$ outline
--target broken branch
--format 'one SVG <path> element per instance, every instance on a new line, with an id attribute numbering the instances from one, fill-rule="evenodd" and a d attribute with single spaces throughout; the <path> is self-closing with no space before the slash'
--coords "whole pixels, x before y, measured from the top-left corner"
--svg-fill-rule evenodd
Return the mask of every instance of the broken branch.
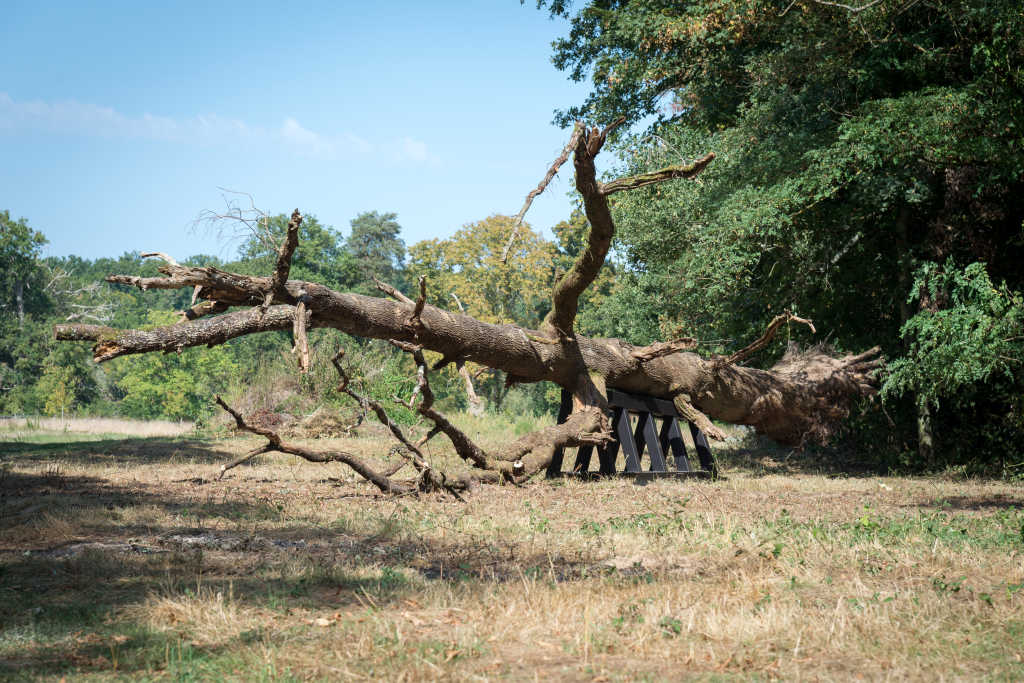
<path id="1" fill-rule="evenodd" d="M 646 173 L 614 180 L 607 183 L 601 183 L 598 188 L 605 197 L 615 193 L 635 189 L 649 185 L 680 178 L 689 179 L 694 177 L 704 169 L 715 157 L 715 153 L 710 153 L 689 164 L 672 166 Z"/>
<path id="2" fill-rule="evenodd" d="M 264 310 L 268 307 L 275 296 L 282 296 L 284 292 L 284 286 L 288 279 L 293 255 L 297 247 L 299 231 L 302 221 L 302 216 L 298 209 L 295 209 L 288 223 L 285 238 L 279 249 L 276 266 L 271 281 L 270 287 L 264 303 Z"/>
<path id="3" fill-rule="evenodd" d="M 637 348 L 631 351 L 630 355 L 641 363 L 673 354 L 694 349 L 697 345 L 697 340 L 691 337 L 685 337 L 679 339 L 662 342 L 656 342 L 646 346 Z"/>
<path id="4" fill-rule="evenodd" d="M 463 379 L 469 405 L 469 413 L 476 416 L 482 415 L 484 411 L 484 407 L 483 402 L 476 393 L 470 373 L 464 361 L 460 358 L 455 361 L 457 371 Z M 455 301 L 461 313 L 466 314 L 464 306 L 456 294 L 452 291 L 451 296 Z M 439 367 L 435 365 L 435 370 Z"/>
<path id="5" fill-rule="evenodd" d="M 807 325 L 813 334 L 817 331 L 810 320 L 798 317 L 787 311 L 775 317 L 769 324 L 763 335 L 757 340 L 726 358 L 716 360 L 713 370 L 717 371 L 723 367 L 735 364 L 767 346 L 782 325 L 791 322 L 795 322 Z"/>
<path id="6" fill-rule="evenodd" d="M 554 161 L 537 187 L 528 194 L 521 209 L 514 219 L 513 230 L 504 248 L 501 259 L 502 263 L 507 263 L 508 257 L 516 239 L 523 220 L 534 199 L 542 193 L 558 172 L 563 164 L 568 160 L 569 155 L 576 146 L 579 138 L 585 130 L 582 122 L 576 122 L 572 135 L 560 154 Z"/>
<path id="7" fill-rule="evenodd" d="M 383 492 L 404 494 L 413 493 L 413 489 L 396 483 L 371 469 L 354 456 L 341 451 L 329 452 L 319 452 L 283 442 L 278 434 L 271 430 L 251 425 L 242 417 L 240 413 L 229 406 L 220 396 L 216 396 L 216 402 L 235 419 L 236 424 L 239 429 L 262 436 L 268 440 L 268 444 L 230 463 L 221 466 L 220 477 L 224 476 L 225 472 L 249 460 L 262 452 L 277 451 L 298 456 L 310 462 L 320 463 L 337 462 L 344 463 Z"/>
<path id="8" fill-rule="evenodd" d="M 414 308 L 409 320 L 408 326 L 417 331 L 423 328 L 423 324 L 421 317 L 426 301 L 426 276 L 420 276 L 418 281 L 419 289 L 419 295 L 414 304 Z"/>
<path id="9" fill-rule="evenodd" d="M 293 324 L 293 344 L 292 353 L 297 355 L 300 372 L 305 373 L 309 371 L 310 365 L 310 356 L 308 338 L 306 327 L 307 321 L 307 312 L 304 296 L 297 304 L 295 308 Z"/>
<path id="10" fill-rule="evenodd" d="M 404 303 L 413 304 L 413 300 L 408 297 L 394 287 L 374 277 L 373 280 L 378 290 L 395 299 L 400 302 Z"/>
<path id="11" fill-rule="evenodd" d="M 686 397 L 682 395 L 678 395 L 672 401 L 681 417 L 692 423 L 706 435 L 709 437 L 719 441 L 724 441 L 727 437 L 724 432 L 715 425 L 707 416 L 692 405 Z"/>

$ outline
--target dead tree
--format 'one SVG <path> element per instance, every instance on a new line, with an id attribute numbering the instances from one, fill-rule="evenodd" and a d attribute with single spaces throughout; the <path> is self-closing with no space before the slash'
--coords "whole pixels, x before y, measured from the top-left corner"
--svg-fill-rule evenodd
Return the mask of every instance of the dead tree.
<path id="1" fill-rule="evenodd" d="M 603 130 L 577 125 L 570 142 L 576 182 L 591 227 L 586 246 L 572 267 L 555 283 L 550 311 L 538 330 L 482 322 L 466 315 L 425 304 L 426 283 L 421 278 L 418 297 L 388 299 L 335 291 L 319 283 L 290 280 L 288 276 L 302 218 L 295 210 L 271 277 L 254 277 L 207 267 L 183 267 L 161 253 L 163 277 L 109 276 L 107 281 L 147 289 L 194 288 L 193 306 L 178 324 L 142 331 L 81 324 L 57 325 L 57 340 L 92 341 L 97 363 L 125 355 L 216 345 L 243 335 L 291 328 L 301 365 L 306 360 L 306 329 L 334 328 L 352 335 L 389 340 L 416 357 L 419 376 L 420 412 L 451 440 L 457 453 L 472 466 L 471 475 L 455 483 L 444 473 L 434 471 L 418 448 L 393 428 L 419 475 L 419 489 L 459 490 L 472 481 L 522 482 L 546 467 L 557 448 L 606 443 L 610 438 L 606 393 L 608 387 L 671 399 L 684 417 L 696 423 L 712 438 L 724 438 L 711 420 L 753 426 L 757 432 L 788 446 L 827 438 L 833 426 L 847 415 L 852 401 L 876 391 L 874 372 L 881 363 L 878 348 L 837 359 L 821 349 L 788 356 L 768 371 L 738 364 L 766 344 L 779 326 L 790 321 L 809 323 L 789 314 L 774 319 L 763 337 L 730 357 L 704 358 L 692 352 L 692 339 L 682 339 L 638 347 L 618 339 L 590 338 L 574 332 L 578 301 L 604 264 L 615 230 L 607 198 L 612 194 L 670 180 L 694 178 L 715 158 L 712 153 L 689 164 L 601 183 L 597 177 L 594 160 L 617 121 Z M 507 383 L 550 381 L 572 393 L 574 410 L 566 422 L 527 435 L 494 452 L 484 452 L 433 408 L 422 348 L 443 355 L 436 367 L 469 361 L 505 372 Z M 382 490 L 400 493 L 410 491 L 344 454 L 330 459 L 345 462 Z M 325 458 L 294 447 L 284 448 L 277 435 L 252 428 L 232 410 L 239 427 L 265 435 L 270 442 L 264 450 L 284 450 L 319 462 Z M 391 428 L 386 412 L 380 404 L 368 406 Z M 549 180 L 568 156 L 562 155 L 544 180 Z M 352 392 L 339 362 L 343 391 Z"/>

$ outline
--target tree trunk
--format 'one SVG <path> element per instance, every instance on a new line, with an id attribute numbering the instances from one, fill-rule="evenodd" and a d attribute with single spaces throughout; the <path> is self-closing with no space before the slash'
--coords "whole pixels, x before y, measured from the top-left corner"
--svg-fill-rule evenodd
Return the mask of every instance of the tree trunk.
<path id="1" fill-rule="evenodd" d="M 24 295 L 23 297 L 24 283 L 22 280 L 16 280 L 14 289 L 19 329 L 23 329 L 24 319 Z"/>
<path id="2" fill-rule="evenodd" d="M 901 329 L 915 313 L 923 309 L 923 300 L 919 302 L 917 311 L 912 310 L 909 299 L 913 276 L 914 260 L 910 248 L 909 231 L 910 209 L 905 205 L 901 205 L 897 217 L 897 237 L 902 255 L 898 263 L 899 304 Z M 920 462 L 928 466 L 933 466 L 935 455 L 935 439 L 934 424 L 929 406 L 918 399 L 916 391 L 913 395 L 916 415 L 917 435 L 917 451 Z M 906 351 L 906 341 L 903 347 Z"/>
<path id="3" fill-rule="evenodd" d="M 610 440 L 605 392 L 608 387 L 672 399 L 689 418 L 749 425 L 783 444 L 802 444 L 806 439 L 825 440 L 836 421 L 846 416 L 851 400 L 873 392 L 878 349 L 837 359 L 819 350 L 789 355 L 769 371 L 737 366 L 747 350 L 728 358 L 705 359 L 689 351 L 691 339 L 637 347 L 618 339 L 590 338 L 574 333 L 578 297 L 597 276 L 615 233 L 607 198 L 612 193 L 675 178 L 692 178 L 711 162 L 713 154 L 686 166 L 604 183 L 598 181 L 593 161 L 614 125 L 602 130 L 577 127 L 573 135 L 576 180 L 591 227 L 588 241 L 573 267 L 554 285 L 551 310 L 539 330 L 485 323 L 463 314 L 426 305 L 423 280 L 418 300 L 393 300 L 334 291 L 320 284 L 286 279 L 301 217 L 296 210 L 272 277 L 252 277 L 208 267 L 182 267 L 164 255 L 163 277 L 149 278 L 112 274 L 107 281 L 142 288 L 193 288 L 202 302 L 184 313 L 179 324 L 148 330 L 120 330 L 94 325 L 60 325 L 55 329 L 58 340 L 94 340 L 94 359 L 99 362 L 124 355 L 219 344 L 236 337 L 263 331 L 331 327 L 356 336 L 394 340 L 407 349 L 425 348 L 443 355 L 440 365 L 470 361 L 505 372 L 507 383 L 551 381 L 573 393 L 574 412 L 570 422 L 522 437 L 490 458 L 480 459 L 468 451 L 465 457 L 481 469 L 501 470 L 506 478 L 524 478 L 546 467 L 557 447 Z M 747 349 L 756 351 L 782 323 L 796 318 L 782 315 L 774 321 L 765 337 Z M 305 325 L 296 324 L 296 316 L 303 316 Z M 238 305 L 245 309 L 220 313 Z"/>

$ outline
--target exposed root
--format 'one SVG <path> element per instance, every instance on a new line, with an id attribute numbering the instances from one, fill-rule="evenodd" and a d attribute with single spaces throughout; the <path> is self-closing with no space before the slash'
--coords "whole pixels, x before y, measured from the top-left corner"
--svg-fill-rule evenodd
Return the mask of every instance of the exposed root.
<path id="1" fill-rule="evenodd" d="M 768 371 L 739 367 L 726 367 L 717 372 L 709 396 L 729 385 L 745 384 L 755 395 L 746 414 L 732 421 L 754 426 L 758 433 L 764 434 L 784 445 L 801 446 L 807 443 L 826 443 L 839 422 L 847 417 L 854 400 L 874 394 L 877 390 L 877 371 L 884 363 L 878 346 L 863 353 L 836 358 L 823 346 L 801 351 L 791 348 L 781 360 Z"/>

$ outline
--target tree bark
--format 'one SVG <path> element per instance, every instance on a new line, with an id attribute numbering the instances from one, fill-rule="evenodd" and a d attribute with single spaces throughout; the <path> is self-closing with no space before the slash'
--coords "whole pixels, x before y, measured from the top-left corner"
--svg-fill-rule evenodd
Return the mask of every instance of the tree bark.
<path id="1" fill-rule="evenodd" d="M 20 279 L 15 282 L 14 290 L 19 330 L 24 328 L 24 282 Z"/>

